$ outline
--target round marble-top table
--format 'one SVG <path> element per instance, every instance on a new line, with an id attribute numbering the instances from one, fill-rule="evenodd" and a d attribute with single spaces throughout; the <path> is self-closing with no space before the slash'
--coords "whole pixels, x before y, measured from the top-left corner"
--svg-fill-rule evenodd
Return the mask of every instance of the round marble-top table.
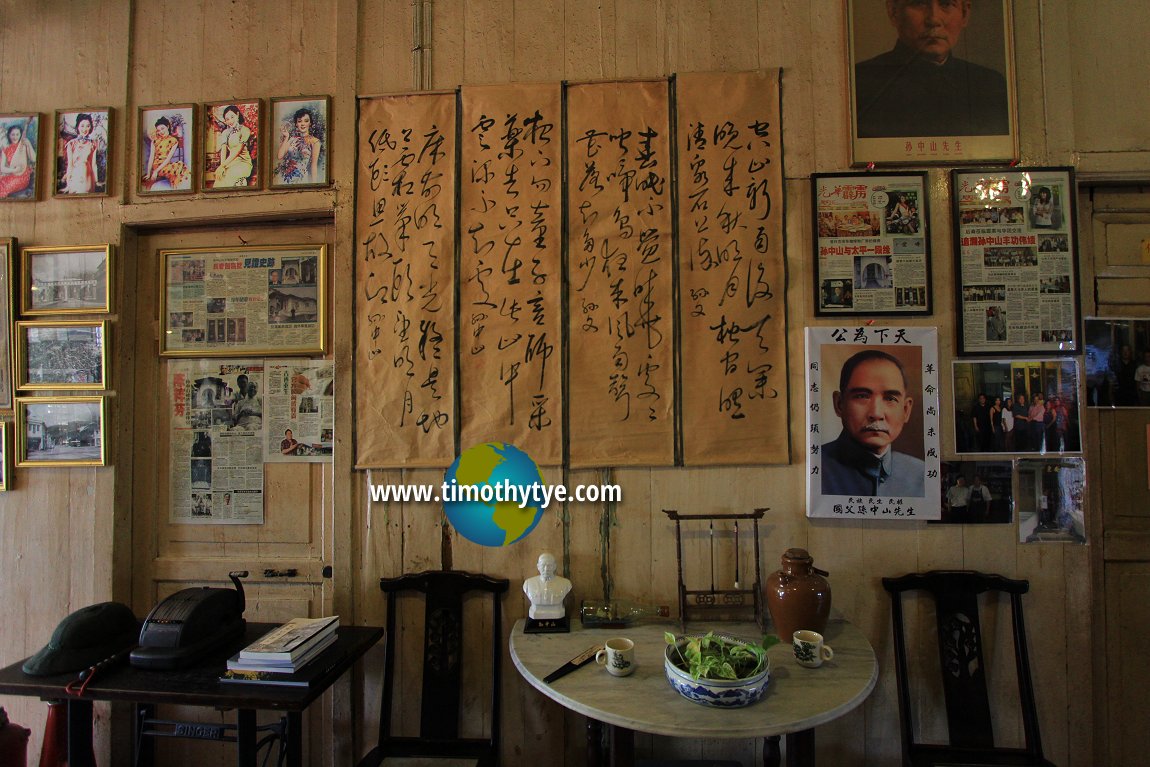
<path id="1" fill-rule="evenodd" d="M 575 620 L 569 634 L 523 634 L 523 619 L 512 628 L 510 650 L 515 667 L 533 687 L 565 707 L 613 727 L 613 746 L 629 753 L 634 731 L 679 737 L 714 738 L 766 738 L 765 762 L 778 764 L 778 736 L 787 735 L 788 765 L 814 765 L 813 728 L 846 714 L 864 701 L 877 683 L 878 667 L 872 646 L 860 630 L 845 620 L 832 620 L 825 631 L 826 642 L 834 649 L 834 658 L 816 669 L 801 667 L 794 659 L 789 641 L 770 649 L 771 673 L 766 695 L 757 703 L 744 708 L 722 709 L 696 704 L 678 695 L 664 676 L 665 630 L 680 633 L 675 623 L 645 623 L 622 629 L 585 629 Z M 579 653 L 614 636 L 624 636 L 635 641 L 636 669 L 631 676 L 616 678 L 593 662 L 548 684 L 542 679 Z M 709 629 L 753 640 L 763 633 L 752 623 L 688 623 L 688 634 L 704 633 Z M 612 764 L 627 764 L 632 754 L 612 754 Z"/>

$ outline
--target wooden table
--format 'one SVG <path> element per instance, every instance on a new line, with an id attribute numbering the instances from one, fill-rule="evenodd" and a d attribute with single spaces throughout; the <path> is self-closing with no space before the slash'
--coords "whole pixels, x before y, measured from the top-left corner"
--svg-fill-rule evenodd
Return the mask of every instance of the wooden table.
<path id="1" fill-rule="evenodd" d="M 125 664 L 100 671 L 79 697 L 66 693 L 65 686 L 77 678 L 75 673 L 46 676 L 30 676 L 23 673 L 20 662 L 0 670 L 0 694 L 31 696 L 67 702 L 68 715 L 69 767 L 91 767 L 92 701 L 128 701 L 137 704 L 137 722 L 157 704 L 167 704 L 237 709 L 236 745 L 238 767 L 256 767 L 256 710 L 279 710 L 287 713 L 287 764 L 291 767 L 302 767 L 301 713 L 382 637 L 383 629 L 375 627 L 339 627 L 336 642 L 308 665 L 315 675 L 308 687 L 297 687 L 226 683 L 218 681 L 229 657 L 279 624 L 248 623 L 244 636 L 210 654 L 191 667 L 170 671 L 137 669 Z M 146 740 L 139 765 L 152 765 L 151 738 Z"/>
<path id="2" fill-rule="evenodd" d="M 874 688 L 879 668 L 871 644 L 857 628 L 845 620 L 833 620 L 824 633 L 836 656 L 818 669 L 803 668 L 794 659 L 789 642 L 770 649 L 771 679 L 764 698 L 749 707 L 723 710 L 694 703 L 680 696 L 665 679 L 663 661 L 665 648 L 664 631 L 679 633 L 674 623 L 641 624 L 625 629 L 585 629 L 575 620 L 569 634 L 524 634 L 522 619 L 513 628 L 510 639 L 511 657 L 522 676 L 534 687 L 554 701 L 589 718 L 589 751 L 595 751 L 598 722 L 609 726 L 610 765 L 621 767 L 634 763 L 633 735 L 635 731 L 668 736 L 698 738 L 765 738 L 764 763 L 769 767 L 779 766 L 779 736 L 787 736 L 787 767 L 814 766 L 814 727 L 840 717 L 860 705 Z M 613 636 L 625 636 L 635 641 L 637 669 L 630 677 L 614 678 L 594 662 L 547 685 L 542 679 L 578 653 Z M 688 623 L 689 633 L 704 633 L 709 629 L 752 640 L 763 633 L 752 623 Z"/>

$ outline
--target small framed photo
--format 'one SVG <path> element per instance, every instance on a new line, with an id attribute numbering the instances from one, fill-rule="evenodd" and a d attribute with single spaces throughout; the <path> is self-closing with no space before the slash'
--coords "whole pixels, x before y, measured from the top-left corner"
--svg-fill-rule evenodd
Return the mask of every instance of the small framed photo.
<path id="1" fill-rule="evenodd" d="M 17 388 L 27 390 L 105 390 L 107 386 L 107 321 L 22 321 L 17 323 L 16 364 Z"/>
<path id="2" fill-rule="evenodd" d="M 16 466 L 106 466 L 106 399 L 99 396 L 85 397 L 17 398 L 16 417 L 17 445 Z"/>
<path id="3" fill-rule="evenodd" d="M 263 188 L 260 161 L 262 146 L 262 99 L 216 102 L 204 104 L 203 192 L 231 191 L 251 191 Z"/>
<path id="4" fill-rule="evenodd" d="M 195 105 L 190 104 L 139 108 L 139 127 L 137 191 L 141 194 L 164 194 L 187 193 L 194 191 L 196 132 Z"/>
<path id="5" fill-rule="evenodd" d="M 56 169 L 54 195 L 60 197 L 93 196 L 107 195 L 109 191 L 109 174 L 111 166 L 112 126 L 112 110 L 106 107 L 98 108 L 56 111 L 54 120 Z"/>
<path id="6" fill-rule="evenodd" d="M 1013 521 L 1014 504 L 1013 493 L 1013 464 L 1011 460 L 963 461 L 943 461 L 941 465 L 942 509 L 941 523 L 956 524 L 982 524 L 1009 523 Z"/>
<path id="7" fill-rule="evenodd" d="M 37 191 L 40 124 L 40 115 L 36 113 L 0 114 L 0 202 L 27 202 L 35 200 Z"/>
<path id="8" fill-rule="evenodd" d="M 68 247 L 26 247 L 21 249 L 21 313 L 30 316 L 56 314 L 110 314 L 111 278 L 113 245 L 92 245 Z"/>
<path id="9" fill-rule="evenodd" d="M 13 407 L 14 386 L 11 363 L 14 338 L 14 312 L 12 304 L 14 296 L 13 282 L 15 273 L 15 254 L 17 250 L 17 241 L 13 238 L 0 239 L 0 411 L 10 412 Z"/>
<path id="10" fill-rule="evenodd" d="M 932 313 L 928 195 L 925 172 L 897 173 L 813 174 L 812 179 L 814 222 L 816 315 L 823 316 L 854 314 L 879 315 L 924 315 Z"/>
<path id="11" fill-rule="evenodd" d="M 1083 544 L 1087 541 L 1084 506 L 1086 495 L 1086 475 L 1084 458 L 1023 458 L 1015 461 L 1019 542 L 1024 543 L 1066 543 Z"/>
<path id="12" fill-rule="evenodd" d="M 9 490 L 11 486 L 11 472 L 12 464 L 10 435 L 11 433 L 11 425 L 7 422 L 0 422 L 0 493 Z"/>
<path id="13" fill-rule="evenodd" d="M 953 382 L 955 422 L 955 453 L 968 453 L 1053 454 L 1082 452 L 1078 360 L 1070 358 L 1051 359 L 1022 359 L 991 361 L 953 361 Z"/>
<path id="14" fill-rule="evenodd" d="M 923 9 L 926 4 L 909 0 L 848 0 L 852 153 L 853 163 L 948 164 L 1013 160 L 1019 155 L 1011 5 L 1007 0 L 963 1 L 939 4 L 932 13 Z"/>
<path id="15" fill-rule="evenodd" d="M 956 170 L 951 172 L 957 319 L 957 349 L 959 355 L 1076 354 L 1081 348 L 1078 337 L 1080 312 L 1077 282 L 1078 271 L 1074 177 L 1072 168 Z"/>
<path id="16" fill-rule="evenodd" d="M 272 188 L 329 186 L 330 116 L 330 96 L 315 97 L 275 98 L 271 100 L 272 128 L 269 132 L 271 180 L 270 184 Z"/>

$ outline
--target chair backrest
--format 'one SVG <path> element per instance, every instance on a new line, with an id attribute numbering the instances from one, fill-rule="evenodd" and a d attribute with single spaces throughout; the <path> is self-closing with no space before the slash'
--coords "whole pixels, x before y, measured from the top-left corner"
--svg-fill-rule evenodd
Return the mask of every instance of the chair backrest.
<path id="1" fill-rule="evenodd" d="M 380 578 L 380 589 L 387 594 L 385 667 L 379 741 L 382 745 L 390 736 L 391 711 L 395 685 L 394 669 L 396 637 L 397 594 L 408 590 L 425 594 L 422 691 L 419 738 L 446 741 L 459 738 L 462 667 L 464 644 L 473 645 L 482 639 L 473 631 L 469 632 L 464 627 L 464 597 L 470 592 L 477 592 L 490 597 L 492 609 L 490 644 L 492 674 L 491 709 L 490 746 L 497 749 L 499 740 L 501 660 L 503 651 L 502 614 L 500 595 L 508 590 L 509 581 L 480 574 L 449 570 L 445 571 L 429 571 L 392 578 Z"/>
<path id="2" fill-rule="evenodd" d="M 1019 696 L 1022 712 L 1026 753 L 1041 758 L 1042 752 L 1027 646 L 1021 597 L 1029 588 L 1028 581 L 972 571 L 932 571 L 881 580 L 891 597 L 899 707 L 904 753 L 910 752 L 915 744 L 907 665 L 907 653 L 901 595 L 906 591 L 919 590 L 932 594 L 935 603 L 939 656 L 951 746 L 974 748 L 994 748 L 994 739 L 978 604 L 979 595 L 991 591 L 1009 595 Z"/>

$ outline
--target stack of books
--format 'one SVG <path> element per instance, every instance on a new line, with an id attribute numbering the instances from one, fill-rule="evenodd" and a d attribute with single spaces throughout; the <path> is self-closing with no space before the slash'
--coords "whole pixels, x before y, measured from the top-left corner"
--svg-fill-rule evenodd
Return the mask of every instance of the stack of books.
<path id="1" fill-rule="evenodd" d="M 336 631 L 339 625 L 338 615 L 321 618 L 296 618 L 276 628 L 229 659 L 221 681 L 230 682 L 306 686 L 314 675 L 302 669 L 336 641 Z"/>

